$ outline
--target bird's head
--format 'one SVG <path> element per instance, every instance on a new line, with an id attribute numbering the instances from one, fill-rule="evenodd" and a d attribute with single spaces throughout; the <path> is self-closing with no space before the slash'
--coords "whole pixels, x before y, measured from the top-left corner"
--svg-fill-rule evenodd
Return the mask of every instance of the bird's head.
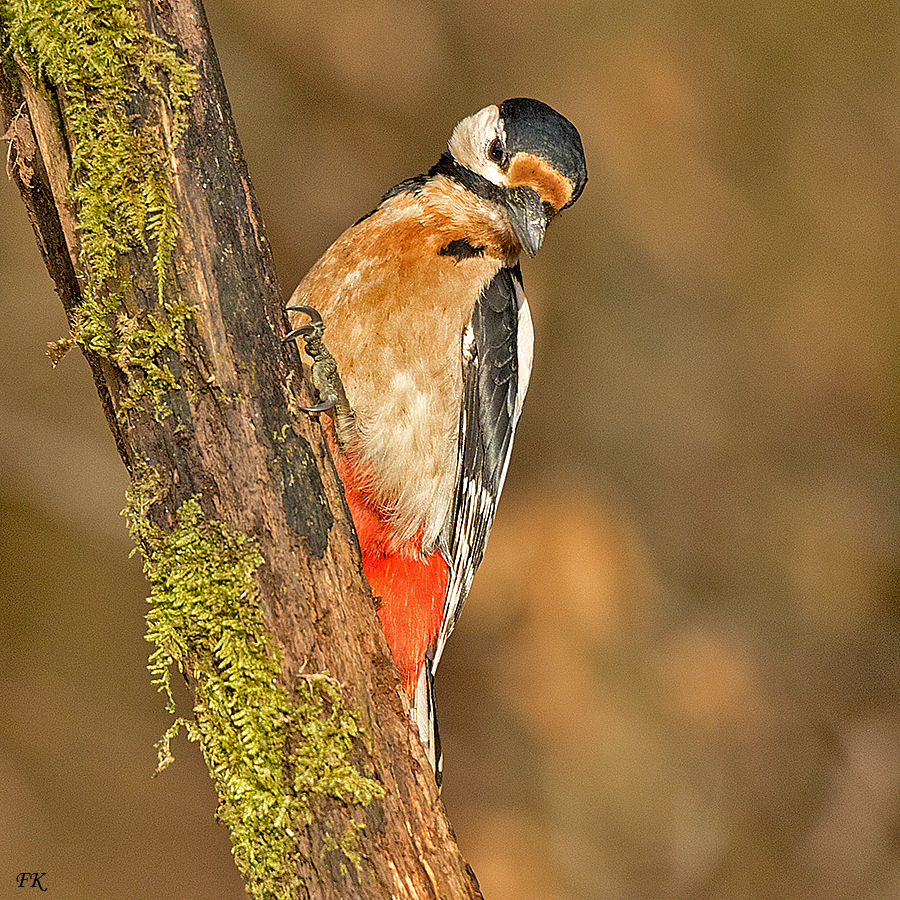
<path id="1" fill-rule="evenodd" d="M 450 154 L 455 162 L 493 185 L 492 195 L 501 205 L 523 249 L 532 257 L 537 253 L 550 220 L 579 197 L 587 182 L 587 171 L 580 135 L 571 122 L 540 100 L 516 98 L 486 108 L 460 121 L 454 130 L 449 142 Z"/>

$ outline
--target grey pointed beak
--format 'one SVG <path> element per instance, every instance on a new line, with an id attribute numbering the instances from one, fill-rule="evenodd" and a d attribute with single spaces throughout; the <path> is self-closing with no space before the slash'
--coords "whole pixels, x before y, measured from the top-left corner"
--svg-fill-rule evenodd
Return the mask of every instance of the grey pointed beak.
<path id="1" fill-rule="evenodd" d="M 522 247 L 529 256 L 534 257 L 541 246 L 548 222 L 542 198 L 536 190 L 526 187 L 515 187 L 507 190 L 506 199 L 506 208 L 510 221 Z"/>

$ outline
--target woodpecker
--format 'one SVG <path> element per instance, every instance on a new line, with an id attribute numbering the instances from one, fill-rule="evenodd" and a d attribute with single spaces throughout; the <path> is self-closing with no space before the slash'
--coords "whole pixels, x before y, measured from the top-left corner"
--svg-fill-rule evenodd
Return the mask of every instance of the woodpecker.
<path id="1" fill-rule="evenodd" d="M 588 178 L 582 145 L 577 128 L 547 105 L 534 99 L 516 98 L 485 108 L 459 122 L 438 162 L 425 174 L 401 182 L 386 193 L 377 208 L 344 232 L 315 264 L 290 298 L 292 338 L 303 338 L 314 361 L 312 374 L 322 402 L 307 411 L 330 411 L 334 426 L 326 429 L 360 543 L 364 573 L 376 599 L 377 614 L 399 672 L 428 758 L 440 783 L 442 762 L 434 708 L 434 674 L 483 555 L 504 479 L 532 367 L 533 330 L 519 265 L 519 254 L 536 255 L 550 220 L 580 197 Z M 321 341 L 327 328 L 327 350 Z"/>

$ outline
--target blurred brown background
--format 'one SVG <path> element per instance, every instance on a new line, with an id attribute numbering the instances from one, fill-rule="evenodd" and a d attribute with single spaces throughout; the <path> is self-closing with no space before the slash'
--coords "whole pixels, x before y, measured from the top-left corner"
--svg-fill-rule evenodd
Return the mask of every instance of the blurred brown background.
<path id="1" fill-rule="evenodd" d="M 512 95 L 538 96 L 572 119 L 583 135 L 591 179 L 582 200 L 553 227 L 539 258 L 523 267 L 537 328 L 537 363 L 504 498 L 487 557 L 439 676 L 446 806 L 488 900 L 646 900 L 650 898 L 893 900 L 900 896 L 899 372 L 900 8 L 895 2 L 604 3 L 569 0 L 518 3 L 300 3 L 209 0 L 207 8 L 286 296 L 320 252 L 396 182 L 433 164 L 458 118 Z M 0 516 L 0 696 L 0 882 L 9 893 L 20 870 L 47 871 L 43 884 L 63 898 L 239 898 L 243 895 L 198 750 L 181 744 L 174 767 L 154 781 L 155 742 L 168 720 L 145 670 L 145 585 L 119 516 L 126 482 L 83 359 L 74 352 L 52 371 L 43 349 L 66 328 L 13 185 L 0 178 Z"/>

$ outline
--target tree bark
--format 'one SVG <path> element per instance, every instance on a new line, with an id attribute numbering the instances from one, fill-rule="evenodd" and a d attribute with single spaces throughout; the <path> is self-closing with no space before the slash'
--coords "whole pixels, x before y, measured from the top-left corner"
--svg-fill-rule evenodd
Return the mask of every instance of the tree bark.
<path id="1" fill-rule="evenodd" d="M 296 837 L 297 896 L 321 898 L 480 898 L 476 879 L 460 854 L 414 728 L 361 571 L 358 546 L 320 423 L 296 408 L 313 400 L 303 378 L 296 345 L 281 342 L 288 326 L 265 232 L 252 190 L 204 12 L 199 0 L 139 1 L 134 8 L 147 31 L 169 43 L 199 74 L 179 143 L 168 146 L 172 196 L 180 225 L 167 269 L 165 297 L 185 300 L 194 311 L 177 346 L 159 346 L 155 361 L 173 372 L 178 385 L 165 394 L 166 414 L 155 413 L 148 397 L 135 403 L 130 366 L 105 354 L 84 350 L 119 451 L 133 476 L 149 467 L 160 473 L 165 493 L 148 511 L 154 526 L 169 534 L 177 526 L 177 509 L 195 497 L 206 517 L 254 538 L 265 562 L 255 571 L 260 604 L 273 645 L 280 649 L 281 685 L 289 697 L 311 673 L 323 673 L 339 685 L 344 706 L 357 711 L 366 738 L 353 741 L 352 762 L 384 786 L 385 795 L 361 806 L 320 795 L 308 820 L 301 814 L 286 826 Z M 65 85 L 51 83 L 17 55 L 18 72 L 0 68 L 0 102 L 11 145 L 10 163 L 47 266 L 71 322 L 76 322 L 92 278 L 70 186 L 73 148 L 79 139 L 71 132 Z M 152 250 L 138 245 L 123 249 L 117 261 L 120 315 L 158 317 L 161 310 Z M 152 110 L 169 136 L 176 130 L 172 110 L 136 82 L 128 97 L 128 113 L 140 121 Z M 365 826 L 356 839 L 357 865 L 351 865 L 332 839 L 357 822 Z M 284 783 L 290 782 L 290 755 L 285 751 Z M 192 659 L 178 660 L 190 674 Z"/>

